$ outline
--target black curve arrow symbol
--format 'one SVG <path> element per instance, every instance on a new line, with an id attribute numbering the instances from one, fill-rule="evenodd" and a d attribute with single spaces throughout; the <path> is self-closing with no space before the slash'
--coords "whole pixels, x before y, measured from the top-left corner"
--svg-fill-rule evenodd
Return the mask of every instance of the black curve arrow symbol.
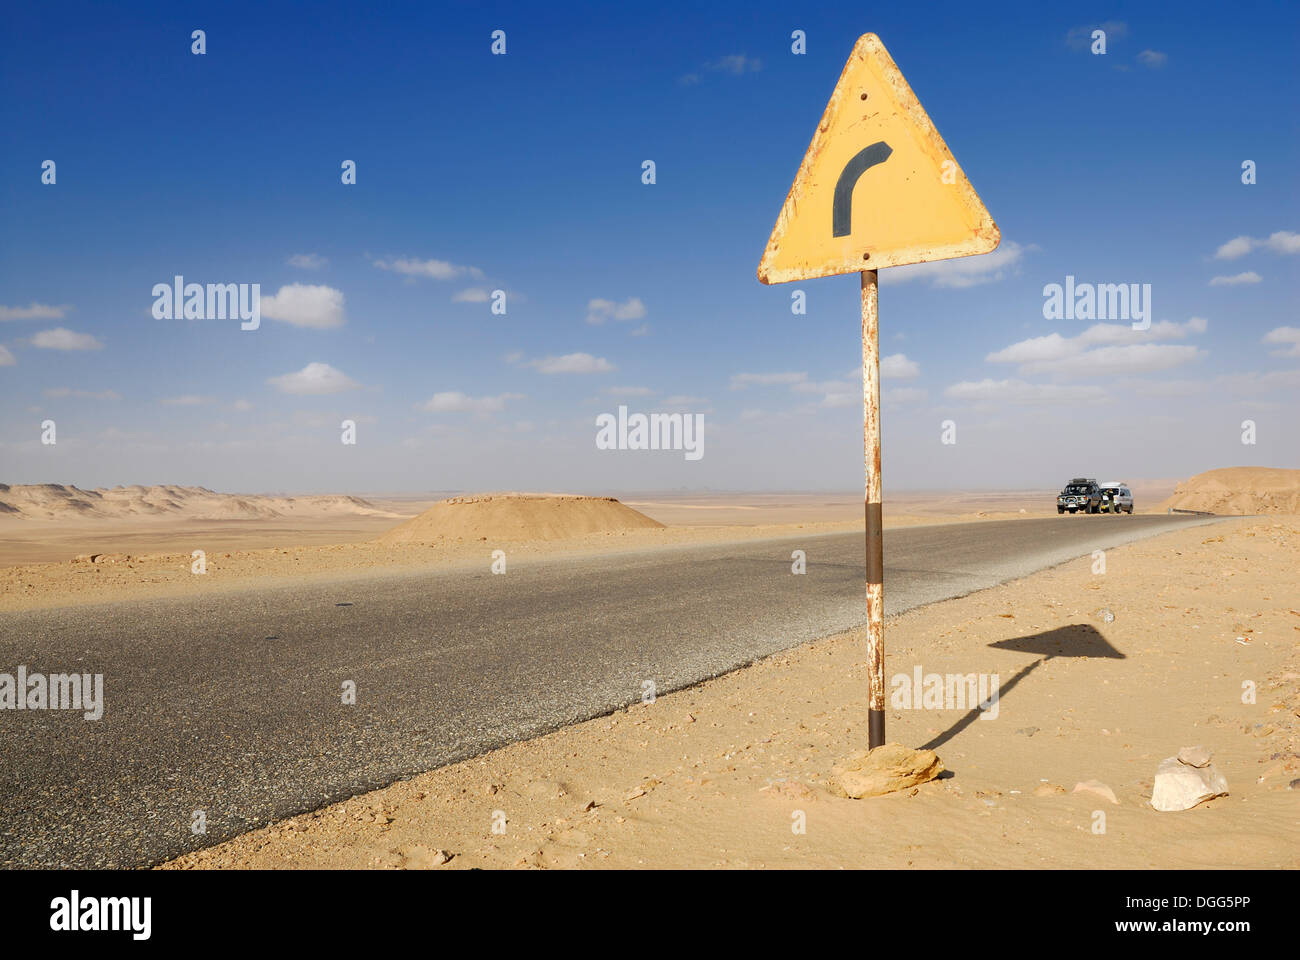
<path id="1" fill-rule="evenodd" d="M 833 200 L 833 236 L 839 237 L 851 234 L 852 195 L 855 185 L 865 171 L 871 167 L 887 160 L 892 155 L 892 148 L 882 140 L 865 148 L 855 155 L 845 166 L 836 183 Z"/>

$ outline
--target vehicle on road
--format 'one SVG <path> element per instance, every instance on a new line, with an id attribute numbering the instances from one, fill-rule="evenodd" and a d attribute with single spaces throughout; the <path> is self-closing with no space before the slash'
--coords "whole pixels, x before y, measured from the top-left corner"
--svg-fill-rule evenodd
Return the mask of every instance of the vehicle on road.
<path id="1" fill-rule="evenodd" d="M 1109 482 L 1100 484 L 1101 502 L 1101 511 L 1113 514 L 1127 513 L 1131 515 L 1134 508 L 1133 499 L 1131 491 L 1124 482 Z"/>
<path id="2" fill-rule="evenodd" d="M 1101 490 L 1095 478 L 1074 478 L 1066 485 L 1057 498 L 1057 514 L 1082 512 L 1094 514 L 1100 512 L 1101 500 Z"/>

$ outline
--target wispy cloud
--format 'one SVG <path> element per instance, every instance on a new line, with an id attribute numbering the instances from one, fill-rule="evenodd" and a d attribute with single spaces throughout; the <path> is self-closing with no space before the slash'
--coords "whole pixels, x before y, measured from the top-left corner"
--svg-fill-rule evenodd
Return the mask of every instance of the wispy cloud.
<path id="1" fill-rule="evenodd" d="M 1101 323 L 1092 325 L 1076 337 L 1064 337 L 1057 333 L 1023 340 L 985 356 L 986 362 L 1017 364 L 1019 374 L 1026 375 L 1045 373 L 1066 378 L 1126 374 L 1164 370 L 1190 362 L 1205 355 L 1199 348 L 1158 342 L 1183 339 L 1192 334 L 1203 334 L 1209 326 L 1204 318 L 1192 318 L 1182 324 L 1162 320 L 1146 330 L 1134 330 L 1130 325 Z"/>
<path id="2" fill-rule="evenodd" d="M 37 319 L 62 319 L 71 308 L 67 305 L 51 305 L 34 302 L 25 307 L 0 305 L 0 321 L 7 321 Z"/>
<path id="3" fill-rule="evenodd" d="M 807 377 L 806 372 L 779 372 L 777 373 L 741 373 L 732 375 L 730 379 L 730 389 L 739 390 L 751 386 L 762 386 L 782 384 L 787 385 L 806 381 Z"/>
<path id="4" fill-rule="evenodd" d="M 1256 284 L 1261 282 L 1262 278 L 1259 274 L 1253 271 L 1248 271 L 1229 276 L 1223 275 L 1213 277 L 1209 282 L 1209 286 L 1228 286 L 1244 284 Z"/>
<path id="5" fill-rule="evenodd" d="M 1238 236 L 1221 245 L 1214 253 L 1214 259 L 1236 259 L 1262 247 L 1278 254 L 1293 254 L 1300 253 L 1300 233 L 1283 230 L 1270 234 L 1267 238 L 1254 238 L 1244 235 Z"/>
<path id="6" fill-rule="evenodd" d="M 622 386 L 620 387 L 611 387 L 605 388 L 602 392 L 608 396 L 617 397 L 639 397 L 650 396 L 657 392 L 647 387 L 633 386 Z"/>
<path id="7" fill-rule="evenodd" d="M 559 356 L 550 356 L 528 360 L 524 364 L 544 374 L 586 374 L 612 372 L 617 368 L 605 359 L 582 352 L 577 352 Z"/>
<path id="8" fill-rule="evenodd" d="M 75 332 L 65 328 L 60 327 L 49 330 L 37 332 L 31 339 L 31 345 L 39 348 L 66 351 L 86 351 L 103 349 L 104 344 L 91 334 Z"/>
<path id="9" fill-rule="evenodd" d="M 611 319 L 617 321 L 629 321 L 642 319 L 648 314 L 645 306 L 639 297 L 631 297 L 621 303 L 606 299 L 596 298 L 589 300 L 587 310 L 586 323 L 593 325 L 600 325 Z"/>
<path id="10" fill-rule="evenodd" d="M 921 374 L 918 363 L 907 358 L 905 354 L 899 353 L 880 358 L 879 362 L 881 379 L 913 379 Z"/>
<path id="11" fill-rule="evenodd" d="M 708 63 L 705 68 L 710 71 L 727 73 L 738 76 L 747 73 L 759 72 L 762 68 L 762 61 L 757 58 L 753 58 L 742 53 L 727 55 Z"/>
<path id="12" fill-rule="evenodd" d="M 1159 69 L 1165 66 L 1168 59 L 1168 54 L 1150 49 L 1144 49 L 1137 56 L 1138 61 L 1148 68 L 1155 69 Z"/>
<path id="13" fill-rule="evenodd" d="M 751 57 L 743 53 L 726 55 L 704 64 L 702 68 L 703 72 L 720 73 L 736 76 L 759 72 L 763 66 L 762 59 Z M 679 77 L 678 82 L 684 86 L 693 86 L 699 84 L 703 79 L 701 71 L 691 71 Z"/>
<path id="14" fill-rule="evenodd" d="M 65 387 L 44 389 L 42 392 L 45 397 L 55 399 L 69 398 L 102 401 L 112 401 L 121 399 L 121 394 L 114 390 L 94 391 Z"/>
<path id="15" fill-rule="evenodd" d="M 1066 386 L 1054 384 L 1034 384 L 1015 379 L 995 380 L 987 378 L 979 381 L 966 381 L 951 385 L 943 393 L 951 399 L 972 402 L 980 404 L 1006 404 L 1037 406 L 1105 402 L 1108 398 L 1107 392 L 1099 386 Z"/>
<path id="16" fill-rule="evenodd" d="M 481 415 L 486 415 L 502 411 L 509 401 L 524 399 L 524 395 L 516 393 L 505 393 L 494 396 L 473 397 L 458 391 L 437 392 L 421 406 L 423 410 L 435 413 L 455 413 L 466 412 Z"/>
<path id="17" fill-rule="evenodd" d="M 1017 272 L 1025 253 L 1039 249 L 1034 245 L 1022 245 L 1012 241 L 1005 241 L 993 252 L 981 255 L 894 267 L 880 273 L 880 283 L 887 286 L 928 278 L 934 287 L 963 288 L 1002 280 L 1004 276 Z"/>
<path id="18" fill-rule="evenodd" d="M 326 266 L 328 262 L 327 258 L 315 253 L 306 253 L 304 254 L 293 254 L 287 261 L 289 265 L 302 269 L 313 270 L 319 270 Z"/>
<path id="19" fill-rule="evenodd" d="M 339 370 L 324 362 L 311 362 L 301 370 L 269 378 L 266 382 L 283 393 L 294 395 L 326 395 L 339 393 L 359 388 L 361 385 Z"/>
<path id="20" fill-rule="evenodd" d="M 1284 326 L 1273 329 L 1265 335 L 1262 342 L 1270 344 L 1279 344 L 1288 345 L 1286 349 L 1272 351 L 1272 355 L 1284 357 L 1300 357 L 1300 328 Z"/>
<path id="21" fill-rule="evenodd" d="M 407 257 L 384 259 L 372 259 L 373 265 L 380 269 L 411 277 L 423 277 L 438 280 L 448 280 L 466 276 L 478 278 L 483 276 L 483 271 L 477 267 L 461 265 L 434 259 L 421 260 Z"/>

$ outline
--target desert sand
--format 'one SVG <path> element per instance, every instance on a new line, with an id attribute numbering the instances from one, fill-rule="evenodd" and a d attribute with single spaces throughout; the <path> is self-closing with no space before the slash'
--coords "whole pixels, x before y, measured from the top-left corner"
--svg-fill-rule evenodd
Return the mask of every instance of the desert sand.
<path id="1" fill-rule="evenodd" d="M 619 533 L 631 530 L 658 529 L 665 526 L 612 498 L 551 494 L 502 493 L 455 497 L 440 501 L 418 516 L 399 525 L 377 538 L 376 543 L 386 545 L 472 539 L 487 536 L 506 541 L 560 540 L 605 533 Z"/>
<path id="2" fill-rule="evenodd" d="M 1104 576 L 1085 558 L 966 597 L 913 610 L 887 623 L 885 673 L 996 673 L 1001 678 L 997 717 L 970 710 L 890 709 L 888 739 L 936 750 L 951 774 L 906 792 L 855 802 L 829 790 L 830 766 L 865 742 L 865 672 L 861 631 L 806 644 L 720 678 L 294 818 L 166 864 L 170 868 L 850 867 L 857 868 L 1041 867 L 1137 868 L 1300 867 L 1300 605 L 1294 574 L 1300 563 L 1300 517 L 1237 520 L 1173 532 L 1109 551 Z M 1155 812 L 1147 803 L 1158 763 L 1188 745 L 1206 746 L 1231 792 L 1180 813 Z M 1075 786 L 1097 780 L 1116 802 Z"/>
<path id="3" fill-rule="evenodd" d="M 1223 515 L 1300 514 L 1300 469 L 1286 469 L 1251 467 L 1234 467 L 1207 471 L 1178 484 L 1173 494 L 1158 506 L 1161 512 L 1168 508 L 1201 511 Z"/>
<path id="4" fill-rule="evenodd" d="M 481 564 L 496 548 L 508 546 L 515 555 L 585 554 L 686 544 L 850 531 L 864 527 L 860 493 L 710 494 L 631 494 L 622 500 L 554 494 L 555 502 L 526 497 L 512 501 L 500 494 L 462 496 L 412 495 L 291 497 L 215 493 L 200 487 L 136 487 L 89 491 L 56 485 L 4 486 L 4 502 L 15 508 L 0 516 L 0 611 L 241 589 L 267 581 L 337 576 L 364 570 Z M 1054 515 L 1055 491 L 887 493 L 884 515 L 886 528 Z M 193 551 L 204 551 L 206 574 L 192 575 Z"/>

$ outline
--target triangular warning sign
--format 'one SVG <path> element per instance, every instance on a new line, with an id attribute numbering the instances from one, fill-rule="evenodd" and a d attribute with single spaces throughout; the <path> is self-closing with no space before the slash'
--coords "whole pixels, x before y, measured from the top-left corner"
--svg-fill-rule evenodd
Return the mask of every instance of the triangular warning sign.
<path id="1" fill-rule="evenodd" d="M 858 40 L 835 88 L 776 223 L 758 269 L 758 278 L 766 284 L 986 253 L 997 247 L 1001 233 L 878 37 L 867 33 Z"/>

